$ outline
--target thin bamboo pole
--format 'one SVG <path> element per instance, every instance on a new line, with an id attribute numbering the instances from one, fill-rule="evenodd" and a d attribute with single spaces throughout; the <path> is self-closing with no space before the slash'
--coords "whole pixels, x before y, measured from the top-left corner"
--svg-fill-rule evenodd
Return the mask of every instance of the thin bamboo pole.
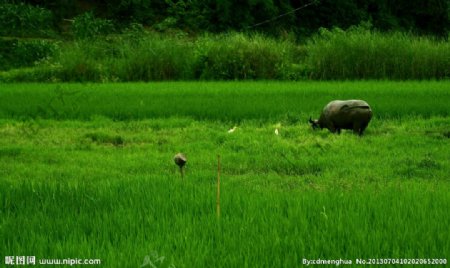
<path id="1" fill-rule="evenodd" d="M 220 218 L 220 155 L 218 155 L 218 168 L 217 185 L 217 192 L 216 203 L 216 207 L 217 217 Z"/>

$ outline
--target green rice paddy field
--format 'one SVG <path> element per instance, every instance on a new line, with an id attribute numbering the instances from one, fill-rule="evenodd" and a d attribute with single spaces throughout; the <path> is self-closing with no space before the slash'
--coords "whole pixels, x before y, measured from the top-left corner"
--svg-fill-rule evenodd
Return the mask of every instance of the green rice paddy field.
<path id="1" fill-rule="evenodd" d="M 354 266 L 357 259 L 439 259 L 450 260 L 450 81 L 406 82 L 374 81 L 354 82 L 176 82 L 109 84 L 0 84 L 0 267 L 8 256 L 35 256 L 37 266 L 42 259 L 100 259 L 103 267 L 301 267 L 305 260 L 351 260 Z M 332 99 L 365 99 L 372 107 L 374 117 L 362 138 L 348 131 L 336 136 L 326 130 L 313 131 L 307 123 L 309 116 L 318 117 L 323 106 Z M 221 155 L 221 216 L 216 215 L 217 155 Z M 176 152 L 184 152 L 188 159 L 183 181 L 173 159 Z M 393 263 L 385 266 L 405 266 Z"/>

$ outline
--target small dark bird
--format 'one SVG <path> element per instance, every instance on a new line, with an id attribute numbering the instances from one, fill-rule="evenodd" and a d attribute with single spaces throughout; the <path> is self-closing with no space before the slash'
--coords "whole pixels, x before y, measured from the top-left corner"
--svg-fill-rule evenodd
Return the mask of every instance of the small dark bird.
<path id="1" fill-rule="evenodd" d="M 187 159 L 185 155 L 181 153 L 177 153 L 174 157 L 174 160 L 175 164 L 179 166 L 182 179 L 183 179 L 184 175 L 184 171 L 183 168 L 187 161 Z"/>

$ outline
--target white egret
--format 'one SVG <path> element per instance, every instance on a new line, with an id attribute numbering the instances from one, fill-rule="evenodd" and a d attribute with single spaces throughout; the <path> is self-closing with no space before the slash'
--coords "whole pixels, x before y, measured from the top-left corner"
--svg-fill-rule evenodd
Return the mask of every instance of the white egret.
<path id="1" fill-rule="evenodd" d="M 227 131 L 229 132 L 227 133 L 233 133 L 237 128 L 237 126 L 235 126 Z"/>

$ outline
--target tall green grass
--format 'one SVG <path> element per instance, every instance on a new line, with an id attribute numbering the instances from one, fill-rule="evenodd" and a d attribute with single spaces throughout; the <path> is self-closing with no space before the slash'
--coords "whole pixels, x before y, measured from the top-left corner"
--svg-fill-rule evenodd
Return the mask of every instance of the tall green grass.
<path id="1" fill-rule="evenodd" d="M 166 258 L 165 267 L 172 263 L 177 267 L 298 267 L 304 259 L 407 258 L 447 258 L 450 247 L 448 230 L 450 195 L 448 152 L 448 137 L 442 136 L 442 130 L 448 130 L 449 117 L 424 118 L 415 117 L 399 120 L 373 120 L 363 138 L 345 132 L 338 136 L 325 131 L 315 132 L 306 123 L 278 125 L 250 120 L 241 123 L 233 134 L 226 133 L 230 125 L 217 121 L 200 121 L 183 117 L 163 118 L 134 121 L 115 121 L 97 116 L 89 121 L 22 120 L 0 119 L 0 238 L 0 256 L 34 256 L 38 258 L 100 258 L 104 267 L 137 267 L 144 263 L 145 257 L 155 251 Z M 217 220 L 215 212 L 216 166 L 218 153 L 222 157 L 221 218 Z M 185 180 L 181 179 L 172 158 L 177 151 L 185 152 L 188 158 Z M 273 133 L 275 126 L 279 128 L 280 136 Z M 123 142 L 117 143 L 115 137 L 120 137 Z"/>
<path id="2" fill-rule="evenodd" d="M 295 52 L 295 46 L 289 42 L 281 42 L 258 35 L 231 34 L 225 35 L 200 37 L 194 40 L 181 36 L 164 36 L 146 33 L 132 33 L 119 36 L 112 36 L 105 39 L 93 40 L 81 40 L 66 44 L 50 63 L 52 67 L 48 68 L 44 65 L 35 69 L 36 75 L 25 76 L 13 71 L 2 75 L 4 81 L 42 81 L 42 77 L 39 73 L 53 71 L 46 80 L 73 81 L 94 81 L 98 82 L 113 81 L 147 81 L 200 79 L 205 80 L 217 79 L 221 80 L 242 79 L 281 79 L 295 75 L 289 72 Z"/>
<path id="3" fill-rule="evenodd" d="M 429 38 L 400 33 L 382 33 L 360 28 L 355 28 L 348 30 L 323 30 L 304 45 L 288 40 L 275 39 L 256 34 L 233 33 L 218 35 L 206 35 L 198 37 L 188 37 L 184 35 L 163 35 L 141 31 L 132 31 L 119 35 L 112 35 L 96 39 L 72 41 L 61 46 L 60 52 L 31 69 L 7 71 L 0 73 L 0 81 L 81 81 L 85 82 L 187 80 L 243 80 L 280 79 L 285 80 L 318 79 L 322 80 L 337 79 L 394 79 L 398 80 L 415 79 L 447 79 L 450 75 L 450 47 L 448 41 L 437 41 Z"/>
<path id="4" fill-rule="evenodd" d="M 56 61 L 59 66 L 59 70 L 60 76 L 56 78 L 65 81 L 95 81 L 99 82 L 112 81 L 138 81 L 161 80 L 183 80 L 192 78 L 192 67 L 193 57 L 191 48 L 192 44 L 181 38 L 163 38 L 159 36 L 133 38 L 130 36 L 121 36 L 101 41 L 80 41 L 67 45 L 66 49 L 62 50 Z"/>
<path id="5" fill-rule="evenodd" d="M 445 81 L 436 82 L 394 82 L 382 81 L 340 82 L 262 82 L 181 82 L 90 84 L 0 84 L 0 118 L 36 118 L 77 119 L 88 120 L 98 115 L 118 120 L 181 116 L 200 119 L 238 122 L 247 119 L 258 119 L 263 121 L 280 120 L 295 122 L 308 120 L 309 116 L 318 117 L 325 104 L 334 99 L 364 99 L 371 105 L 376 118 L 407 118 L 413 116 L 420 116 L 426 118 L 433 116 L 449 116 L 448 104 L 450 100 L 450 83 Z"/>
<path id="6" fill-rule="evenodd" d="M 6 256 L 36 256 L 36 260 L 59 258 L 100 258 L 104 267 L 140 267 L 148 257 L 159 267 L 265 267 L 299 267 L 304 259 L 401 258 L 448 259 L 450 250 L 449 216 L 450 202 L 450 164 L 448 160 L 450 130 L 448 82 L 369 82 L 213 82 L 73 84 L 0 84 L 0 241 L 0 261 Z M 324 131 L 313 131 L 306 121 L 310 113 L 318 114 L 326 102 L 335 98 L 364 98 L 371 104 L 375 115 L 363 138 L 344 131 L 340 136 Z M 215 199 L 218 153 L 221 157 L 221 218 L 215 216 Z M 181 151 L 187 155 L 186 175 L 183 182 L 173 161 L 174 154 Z M 231 134 L 227 130 L 235 124 L 238 128 Z M 163 265 L 154 260 L 164 256 Z"/>
<path id="7" fill-rule="evenodd" d="M 214 187 L 186 182 L 183 186 L 173 178 L 162 178 L 137 175 L 135 179 L 124 179 L 120 182 L 100 183 L 36 183 L 2 184 L 0 205 L 3 209 L 1 234 L 4 242 L 0 246 L 2 254 L 34 256 L 38 259 L 45 258 L 86 258 L 101 259 L 104 267 L 139 267 L 153 250 L 165 257 L 164 264 L 172 263 L 177 267 L 299 267 L 303 259 L 351 259 L 354 263 L 356 258 L 445 258 L 449 248 L 447 227 L 450 222 L 446 213 L 449 208 L 449 196 L 441 189 L 420 185 L 410 185 L 410 189 L 400 186 L 379 190 L 372 186 L 360 191 L 351 192 L 338 190 L 319 192 L 287 193 L 244 191 L 235 186 L 223 188 L 222 219 L 216 220 L 214 212 Z"/>
<path id="8" fill-rule="evenodd" d="M 287 40 L 277 40 L 265 37 L 261 35 L 247 35 L 241 34 L 230 34 L 218 36 L 208 36 L 199 38 L 196 42 L 196 52 L 197 57 L 196 70 L 196 75 L 201 79 L 231 80 L 236 79 L 282 79 L 287 78 L 292 64 L 298 53 L 294 44 Z"/>
<path id="9" fill-rule="evenodd" d="M 399 80 L 412 79 L 427 79 L 446 78 L 450 77 L 450 43 L 446 41 L 438 41 L 424 37 L 417 37 L 404 33 L 383 33 L 367 30 L 357 26 L 346 31 L 339 29 L 328 30 L 322 29 L 319 34 L 310 40 L 307 45 L 308 56 L 307 65 L 311 70 L 311 77 L 318 79 L 394 79 Z"/>

